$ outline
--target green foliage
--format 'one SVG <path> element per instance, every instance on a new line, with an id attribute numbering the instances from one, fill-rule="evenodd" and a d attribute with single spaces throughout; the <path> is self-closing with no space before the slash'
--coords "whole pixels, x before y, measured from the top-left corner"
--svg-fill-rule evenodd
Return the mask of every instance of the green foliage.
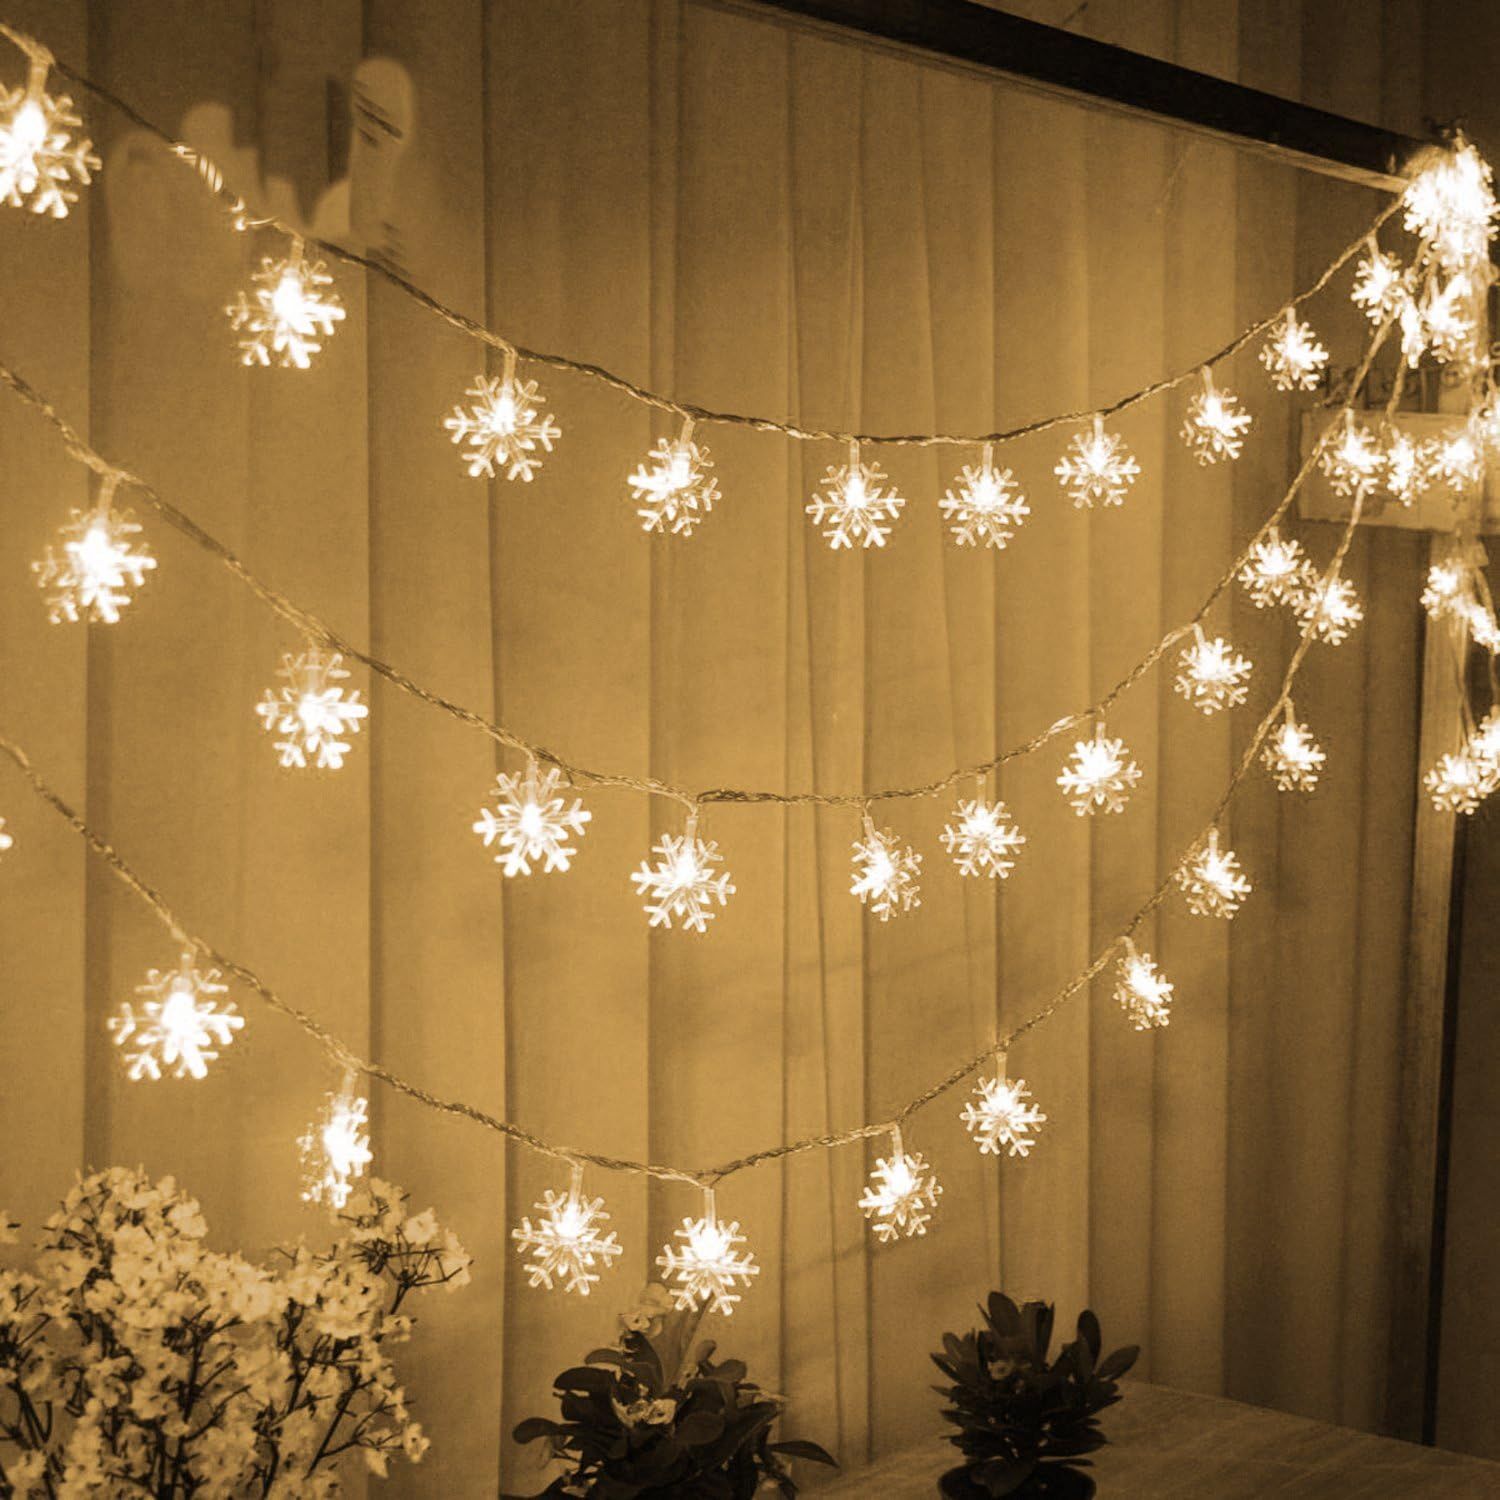
<path id="1" fill-rule="evenodd" d="M 981 1310 L 985 1326 L 960 1336 L 943 1334 L 944 1351 L 931 1357 L 952 1385 L 934 1388 L 950 1402 L 943 1415 L 960 1429 L 949 1436 L 968 1461 L 944 1493 L 995 1497 L 1044 1496 L 1067 1500 L 1094 1494 L 1086 1456 L 1106 1442 L 1096 1415 L 1119 1399 L 1117 1381 L 1134 1363 L 1140 1350 L 1132 1345 L 1100 1359 L 1101 1337 L 1097 1317 L 1086 1309 L 1078 1319 L 1076 1339 L 1064 1346 L 1049 1365 L 1054 1309 L 1042 1301 L 1018 1305 L 996 1291 Z"/>

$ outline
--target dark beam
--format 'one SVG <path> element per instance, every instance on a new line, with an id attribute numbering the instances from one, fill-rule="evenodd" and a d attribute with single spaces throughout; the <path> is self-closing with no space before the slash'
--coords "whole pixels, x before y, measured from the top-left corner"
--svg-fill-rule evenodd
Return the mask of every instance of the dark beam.
<path id="1" fill-rule="evenodd" d="M 918 53 L 1076 103 L 1113 110 L 1201 134 L 1311 171 L 1387 191 L 1404 186 L 1403 170 L 1418 151 L 1433 144 L 964 0 L 713 0 L 732 9 L 784 17 L 859 40 Z"/>

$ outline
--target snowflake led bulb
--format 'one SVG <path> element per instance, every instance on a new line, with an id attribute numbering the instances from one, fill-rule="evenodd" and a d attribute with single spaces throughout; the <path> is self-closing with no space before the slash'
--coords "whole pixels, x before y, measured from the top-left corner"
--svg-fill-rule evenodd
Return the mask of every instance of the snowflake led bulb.
<path id="1" fill-rule="evenodd" d="M 1469 737 L 1465 747 L 1470 756 L 1480 763 L 1494 768 L 1500 777 L 1500 709 L 1492 709 Z"/>
<path id="2" fill-rule="evenodd" d="M 79 196 L 74 184 L 87 185 L 102 164 L 88 139 L 73 140 L 72 134 L 82 123 L 69 96 L 49 96 L 44 89 L 52 59 L 50 52 L 28 38 L 23 45 L 29 56 L 28 85 L 10 91 L 0 85 L 0 202 L 60 220 Z"/>
<path id="3" fill-rule="evenodd" d="M 960 801 L 953 815 L 954 821 L 945 825 L 941 837 L 960 873 L 965 876 L 1007 877 L 1014 868 L 1016 852 L 1027 842 L 1025 836 L 1011 821 L 1011 815 L 1003 801 L 989 801 L 979 796 L 972 800 Z"/>
<path id="4" fill-rule="evenodd" d="M 1189 909 L 1193 914 L 1228 919 L 1234 916 L 1253 889 L 1251 883 L 1241 870 L 1236 855 L 1230 850 L 1220 848 L 1217 828 L 1210 831 L 1206 844 L 1197 850 L 1175 873 L 1176 882 L 1184 894 Z"/>
<path id="5" fill-rule="evenodd" d="M 1011 1080 L 1005 1074 L 1005 1060 L 1001 1056 L 996 1077 L 981 1080 L 973 1091 L 960 1116 L 981 1154 L 1000 1155 L 1003 1150 L 1013 1157 L 1026 1157 L 1035 1144 L 1033 1133 L 1038 1125 L 1046 1123 L 1047 1117 L 1032 1101 L 1024 1080 Z"/>
<path id="6" fill-rule="evenodd" d="M 1405 228 L 1419 238 L 1431 242 L 1433 254 L 1441 266 L 1450 271 L 1471 270 L 1486 263 L 1497 212 L 1490 167 L 1470 144 L 1460 140 L 1454 147 L 1435 155 L 1431 163 L 1409 182 L 1403 196 Z"/>
<path id="7" fill-rule="evenodd" d="M 923 1156 L 905 1151 L 900 1127 L 892 1127 L 889 1157 L 879 1158 L 858 1204 L 878 1240 L 888 1243 L 903 1236 L 913 1237 L 925 1234 L 942 1191 L 940 1184 Z"/>
<path id="8" fill-rule="evenodd" d="M 1469 430 L 1466 428 L 1435 440 L 1431 453 L 1431 472 L 1435 478 L 1461 494 L 1476 490 L 1484 477 L 1484 457 L 1482 447 Z"/>
<path id="9" fill-rule="evenodd" d="M 675 919 L 683 929 L 704 933 L 715 915 L 714 904 L 722 908 L 735 890 L 728 871 L 715 871 L 713 867 L 723 861 L 717 843 L 701 840 L 697 835 L 697 816 L 691 815 L 682 836 L 664 834 L 651 849 L 657 862 L 644 861 L 632 877 L 638 895 L 646 898 L 644 908 L 650 919 L 650 926 L 671 928 Z"/>
<path id="10" fill-rule="evenodd" d="M 1365 257 L 1357 266 L 1351 298 L 1373 323 L 1379 324 L 1396 315 L 1409 296 L 1406 273 L 1399 258 L 1381 251 L 1373 238 L 1367 244 Z"/>
<path id="11" fill-rule="evenodd" d="M 283 653 L 278 675 L 286 685 L 267 689 L 255 710 L 266 732 L 281 736 L 274 744 L 283 768 L 340 770 L 352 745 L 343 736 L 357 734 L 369 712 L 358 690 L 348 690 L 340 684 L 351 675 L 342 665 L 342 656 L 311 643 L 302 653 Z"/>
<path id="12" fill-rule="evenodd" d="M 1456 554 L 1429 567 L 1426 583 L 1420 601 L 1425 612 L 1434 620 L 1455 616 L 1461 617 L 1473 591 L 1472 567 L 1462 555 Z"/>
<path id="13" fill-rule="evenodd" d="M 980 466 L 965 466 L 938 504 L 958 545 L 983 545 L 1003 549 L 1030 512 L 1011 469 L 996 469 L 993 463 L 993 444 L 984 444 Z"/>
<path id="14" fill-rule="evenodd" d="M 592 815 L 575 796 L 570 806 L 560 789 L 564 773 L 555 765 L 542 772 L 535 758 L 529 758 L 524 774 L 498 773 L 492 796 L 493 807 L 482 808 L 472 827 L 486 848 L 495 847 L 494 859 L 506 877 L 531 874 L 533 861 L 542 861 L 542 872 L 567 871 L 577 851 L 570 841 L 584 834 Z"/>
<path id="15" fill-rule="evenodd" d="M 1283 603 L 1294 603 L 1300 595 L 1305 557 L 1302 547 L 1295 539 L 1283 539 L 1274 524 L 1262 540 L 1255 543 L 1237 575 L 1257 609 Z"/>
<path id="16" fill-rule="evenodd" d="M 1329 357 L 1328 352 L 1317 340 L 1310 326 L 1298 319 L 1294 308 L 1288 307 L 1284 317 L 1275 327 L 1260 351 L 1260 360 L 1274 385 L 1282 391 L 1302 390 L 1310 391 L 1316 388 Z"/>
<path id="17" fill-rule="evenodd" d="M 568 1192 L 545 1189 L 543 1200 L 533 1205 L 540 1218 L 534 1225 L 528 1216 L 510 1233 L 519 1253 L 530 1258 L 525 1267 L 530 1287 L 551 1290 L 559 1283 L 563 1291 L 587 1297 L 600 1279 L 600 1271 L 610 1269 L 623 1250 L 613 1230 L 603 1234 L 602 1226 L 610 1220 L 602 1198 L 587 1198 L 582 1191 L 583 1163 L 573 1163 Z"/>
<path id="18" fill-rule="evenodd" d="M 368 1129 L 368 1100 L 357 1092 L 352 1073 L 346 1075 L 338 1091 L 328 1093 L 323 1108 L 298 1141 L 303 1177 L 302 1200 L 338 1211 L 345 1207 L 355 1182 L 362 1177 L 373 1160 Z"/>
<path id="19" fill-rule="evenodd" d="M 1230 644 L 1222 638 L 1207 639 L 1200 625 L 1194 625 L 1195 640 L 1180 656 L 1175 688 L 1192 706 L 1207 714 L 1243 704 L 1248 695 L 1248 684 L 1253 665 L 1247 659 L 1235 653 Z"/>
<path id="20" fill-rule="evenodd" d="M 1140 472 L 1139 466 L 1120 437 L 1105 430 L 1102 416 L 1095 415 L 1091 428 L 1075 435 L 1063 457 L 1054 467 L 1054 473 L 1077 508 L 1092 508 L 1096 505 L 1120 506 Z"/>
<path id="21" fill-rule="evenodd" d="M 516 352 L 509 348 L 505 353 L 503 375 L 499 378 L 480 375 L 466 392 L 470 404 L 455 406 L 443 424 L 454 444 L 462 447 L 461 457 L 471 478 L 494 478 L 500 472 L 509 480 L 530 481 L 542 462 L 538 450 L 549 454 L 561 432 L 551 414 L 542 410 L 536 382 L 516 379 Z"/>
<path id="22" fill-rule="evenodd" d="M 682 1247 L 666 1244 L 655 1263 L 676 1286 L 670 1289 L 677 1308 L 694 1310 L 702 1304 L 724 1315 L 731 1315 L 742 1294 L 736 1288 L 747 1287 L 761 1269 L 749 1252 L 736 1249 L 746 1243 L 737 1221 L 726 1224 L 717 1217 L 715 1192 L 712 1187 L 704 1189 L 704 1214 L 698 1219 L 685 1218 L 675 1237 L 683 1241 Z"/>
<path id="23" fill-rule="evenodd" d="M 174 1078 L 204 1078 L 209 1063 L 217 1059 L 220 1049 L 231 1044 L 244 1023 L 232 1001 L 221 1005 L 214 997 L 227 993 L 218 969 L 197 970 L 193 952 L 183 952 L 176 970 L 149 970 L 144 982 L 136 987 L 139 1004 L 125 1002 L 106 1024 L 125 1062 L 127 1077 L 134 1081 L 146 1078 L 159 1081 L 168 1071 Z"/>
<path id="24" fill-rule="evenodd" d="M 1476 326 L 1469 309 L 1475 295 L 1467 274 L 1458 273 L 1440 287 L 1436 276 L 1430 279 L 1421 306 L 1421 316 L 1424 343 L 1438 363 L 1465 362 L 1475 353 Z"/>
<path id="25" fill-rule="evenodd" d="M 862 838 L 854 843 L 854 878 L 850 890 L 881 922 L 920 906 L 920 879 L 922 855 L 909 846 L 903 846 L 893 830 L 877 830 L 867 814 L 863 819 Z"/>
<path id="26" fill-rule="evenodd" d="M 1383 467 L 1384 453 L 1373 434 L 1357 423 L 1351 410 L 1345 408 L 1337 438 L 1332 441 L 1324 441 L 1319 456 L 1319 465 L 1335 493 L 1341 496 L 1352 496 L 1367 493 L 1375 487 Z"/>
<path id="27" fill-rule="evenodd" d="M 290 254 L 286 259 L 263 258 L 248 295 L 243 292 L 225 310 L 233 329 L 243 334 L 238 343 L 242 365 L 309 368 L 312 356 L 320 352 L 323 340 L 331 337 L 347 314 L 323 262 L 305 260 L 303 241 L 294 237 Z"/>
<path id="28" fill-rule="evenodd" d="M 692 442 L 693 420 L 686 418 L 677 439 L 659 439 L 646 461 L 629 476 L 628 482 L 644 530 L 686 536 L 708 515 L 721 497 L 709 449 Z"/>
<path id="29" fill-rule="evenodd" d="M 112 473 L 103 479 L 96 504 L 88 513 L 75 509 L 58 534 L 58 545 L 48 547 L 41 559 L 30 564 L 37 584 L 45 593 L 48 618 L 53 623 L 91 621 L 116 624 L 123 609 L 133 600 L 131 590 L 140 587 L 157 562 L 145 544 L 134 540 L 142 531 L 132 512 L 113 509 L 113 496 L 120 477 Z"/>
<path id="30" fill-rule="evenodd" d="M 1327 756 L 1313 738 L 1307 726 L 1296 720 L 1293 706 L 1289 699 L 1286 703 L 1284 721 L 1270 733 L 1262 750 L 1262 762 L 1272 774 L 1278 789 L 1284 791 L 1311 791 L 1316 787 Z"/>
<path id="31" fill-rule="evenodd" d="M 1124 941 L 1125 952 L 1117 964 L 1114 997 L 1136 1030 L 1141 1031 L 1164 1027 L 1169 1024 L 1173 985 L 1161 973 L 1151 956 L 1138 951 L 1128 936 Z"/>
<path id="32" fill-rule="evenodd" d="M 1425 774 L 1423 783 L 1436 810 L 1471 815 L 1483 800 L 1493 793 L 1500 784 L 1500 766 L 1476 756 L 1467 746 L 1456 753 L 1443 755 L 1435 766 Z"/>
<path id="33" fill-rule="evenodd" d="M 1334 645 L 1340 644 L 1363 619 L 1363 611 L 1352 583 L 1342 578 L 1326 580 L 1313 575 L 1307 582 L 1295 605 L 1299 622 L 1304 630 L 1312 639 Z"/>
<path id="34" fill-rule="evenodd" d="M 1130 759 L 1123 740 L 1108 738 L 1102 725 L 1097 725 L 1092 739 L 1076 742 L 1069 763 L 1057 778 L 1057 783 L 1067 794 L 1074 810 L 1079 816 L 1090 815 L 1101 810 L 1107 813 L 1122 812 L 1131 791 L 1141 778 L 1142 770 Z"/>
<path id="35" fill-rule="evenodd" d="M 822 481 L 823 487 L 804 508 L 833 550 L 883 546 L 906 501 L 890 484 L 880 465 L 862 463 L 859 442 L 850 442 L 847 464 L 829 466 Z"/>
<path id="36" fill-rule="evenodd" d="M 1387 427 L 1383 448 L 1383 481 L 1385 490 L 1397 503 L 1409 508 L 1427 488 L 1431 480 L 1432 456 L 1426 444 L 1417 441 L 1401 430 Z"/>
<path id="37" fill-rule="evenodd" d="M 1181 434 L 1183 440 L 1200 464 L 1209 465 L 1239 458 L 1243 446 L 1244 436 L 1252 424 L 1252 416 L 1243 410 L 1237 397 L 1216 387 L 1206 365 L 1202 371 L 1202 387 L 1190 402 Z"/>

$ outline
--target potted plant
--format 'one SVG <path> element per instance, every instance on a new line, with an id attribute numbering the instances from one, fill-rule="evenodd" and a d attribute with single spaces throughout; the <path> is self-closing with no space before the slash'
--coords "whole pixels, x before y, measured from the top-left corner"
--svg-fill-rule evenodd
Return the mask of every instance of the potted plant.
<path id="1" fill-rule="evenodd" d="M 745 1363 L 731 1359 L 714 1363 L 715 1342 L 695 1342 L 704 1307 L 674 1308 L 664 1287 L 650 1286 L 638 1308 L 622 1316 L 618 1344 L 590 1352 L 584 1364 L 563 1370 L 554 1380 L 562 1420 L 534 1416 L 516 1425 L 516 1442 L 544 1441 L 567 1466 L 538 1496 L 586 1497 L 599 1500 L 748 1500 L 763 1489 L 791 1500 L 798 1492 L 787 1461 L 795 1457 L 833 1466 L 834 1459 L 816 1443 L 797 1440 L 772 1441 L 772 1428 L 785 1409 L 785 1398 L 765 1391 L 748 1379 Z"/>
<path id="2" fill-rule="evenodd" d="M 995 1291 L 981 1310 L 985 1326 L 962 1335 L 943 1334 L 944 1351 L 931 1357 L 952 1385 L 934 1388 L 950 1403 L 942 1415 L 960 1429 L 949 1437 L 967 1461 L 942 1475 L 939 1489 L 950 1500 L 1086 1500 L 1096 1491 L 1087 1456 L 1106 1442 L 1096 1416 L 1119 1399 L 1117 1381 L 1134 1363 L 1140 1350 L 1130 1345 L 1102 1358 L 1099 1320 L 1087 1309 L 1078 1317 L 1076 1338 L 1047 1363 L 1055 1309 L 1037 1300 L 1019 1305 Z"/>

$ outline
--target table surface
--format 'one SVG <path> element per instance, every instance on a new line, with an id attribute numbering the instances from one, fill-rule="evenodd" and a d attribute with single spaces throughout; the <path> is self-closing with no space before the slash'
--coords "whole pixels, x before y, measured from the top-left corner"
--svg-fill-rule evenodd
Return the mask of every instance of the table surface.
<path id="1" fill-rule="evenodd" d="M 1126 1380 L 1122 1401 L 1101 1416 L 1110 1443 L 1093 1457 L 1100 1500 L 1397 1500 L 1500 1500 L 1500 1464 L 1376 1436 L 1239 1403 Z M 957 1448 L 937 1439 L 840 1478 L 815 1492 L 820 1500 L 858 1496 L 894 1500 L 937 1495 L 937 1476 L 960 1460 Z"/>

